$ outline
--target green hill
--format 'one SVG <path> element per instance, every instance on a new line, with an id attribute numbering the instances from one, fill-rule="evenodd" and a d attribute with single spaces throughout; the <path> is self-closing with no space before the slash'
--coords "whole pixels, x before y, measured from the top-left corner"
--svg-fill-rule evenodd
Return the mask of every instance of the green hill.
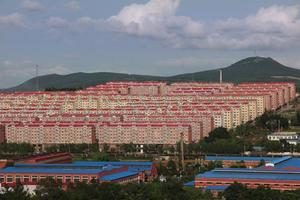
<path id="1" fill-rule="evenodd" d="M 281 80 L 296 81 L 298 77 L 300 81 L 300 70 L 293 68 L 288 67 L 283 65 L 276 61 L 271 58 L 255 57 L 250 57 L 239 61 L 225 68 L 222 68 L 223 74 L 223 80 L 225 81 L 237 83 L 242 82 L 268 81 L 283 81 Z M 175 80 L 185 80 L 206 81 L 219 81 L 219 69 L 215 70 L 212 70 L 200 72 L 179 75 L 171 77 Z"/>
<path id="2" fill-rule="evenodd" d="M 149 80 L 157 81 L 164 80 L 169 82 L 184 81 L 196 81 L 215 82 L 219 80 L 219 69 L 205 71 L 192 73 L 183 74 L 167 77 L 157 76 L 133 75 L 128 74 L 100 72 L 96 73 L 76 73 L 65 75 L 52 74 L 39 77 L 39 89 L 52 88 L 83 88 L 94 85 L 111 81 L 151 81 Z M 237 83 L 242 82 L 269 81 L 289 81 L 296 82 L 300 87 L 300 70 L 285 66 L 276 61 L 271 58 L 255 57 L 250 57 L 239 61 L 227 67 L 222 68 L 224 81 Z M 33 78 L 15 87 L 6 89 L 6 91 L 26 91 L 35 90 L 36 86 L 36 78 Z"/>

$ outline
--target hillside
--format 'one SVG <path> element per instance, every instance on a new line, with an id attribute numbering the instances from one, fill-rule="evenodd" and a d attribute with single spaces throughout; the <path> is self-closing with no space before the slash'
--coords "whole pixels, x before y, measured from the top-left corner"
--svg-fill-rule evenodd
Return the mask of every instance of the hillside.
<path id="1" fill-rule="evenodd" d="M 51 88 L 51 87 L 58 88 L 82 88 L 94 85 L 111 81 L 148 81 L 152 80 L 155 81 L 164 80 L 169 82 L 182 81 L 200 81 L 213 82 L 219 80 L 219 69 L 205 71 L 192 73 L 182 74 L 174 76 L 164 77 L 156 76 L 134 75 L 115 73 L 97 72 L 99 73 L 76 73 L 65 75 L 52 74 L 39 77 L 39 81 L 40 89 Z M 296 82 L 300 87 L 300 70 L 285 66 L 276 61 L 271 58 L 255 57 L 250 57 L 239 61 L 227 67 L 223 68 L 223 80 L 225 81 L 238 83 L 241 82 L 266 81 L 291 81 Z M 6 91 L 26 91 L 35 90 L 36 86 L 36 79 L 33 78 L 15 87 L 6 89 Z"/>
<path id="2" fill-rule="evenodd" d="M 94 73 L 84 73 L 80 72 L 78 73 L 74 73 L 66 75 L 51 74 L 38 77 L 39 87 L 42 91 L 46 88 L 83 88 L 111 81 L 146 81 L 153 80 L 155 81 L 164 80 L 163 78 L 152 76 L 137 75 L 133 75 L 117 73 L 100 72 Z M 37 81 L 35 77 L 17 86 L 3 90 L 6 91 L 30 91 L 35 90 Z"/>
<path id="3" fill-rule="evenodd" d="M 226 81 L 238 83 L 241 82 L 266 81 L 283 81 L 281 80 L 295 81 L 298 77 L 300 80 L 300 70 L 293 68 L 288 67 L 283 65 L 276 61 L 271 58 L 254 57 L 250 57 L 239 61 L 225 68 L 222 68 L 223 74 L 223 80 Z M 192 79 L 196 81 L 218 81 L 219 77 L 219 69 L 215 70 L 212 70 L 200 72 L 179 75 L 171 77 L 174 80 L 185 80 Z"/>

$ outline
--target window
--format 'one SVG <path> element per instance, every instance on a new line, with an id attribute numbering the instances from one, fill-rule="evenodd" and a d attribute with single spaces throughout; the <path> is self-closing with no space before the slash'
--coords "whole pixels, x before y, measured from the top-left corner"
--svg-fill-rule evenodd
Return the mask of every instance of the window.
<path id="1" fill-rule="evenodd" d="M 72 182 L 71 181 L 71 176 L 66 176 L 65 179 L 66 183 Z"/>
<path id="2" fill-rule="evenodd" d="M 88 182 L 88 176 L 83 176 L 82 179 L 83 182 Z"/>
<path id="3" fill-rule="evenodd" d="M 74 176 L 74 182 L 79 182 L 80 181 L 80 177 L 78 176 Z"/>
<path id="4" fill-rule="evenodd" d="M 15 182 L 21 182 L 21 178 L 18 174 L 15 178 Z"/>
<path id="5" fill-rule="evenodd" d="M 63 181 L 63 177 L 61 176 L 57 176 L 57 182 L 62 182 Z"/>
<path id="6" fill-rule="evenodd" d="M 0 176 L 0 183 L 4 182 L 4 176 Z"/>
<path id="7" fill-rule="evenodd" d="M 37 176 L 32 176 L 32 182 L 37 182 L 38 180 Z"/>
<path id="8" fill-rule="evenodd" d="M 29 180 L 29 176 L 24 176 L 23 181 L 25 182 L 29 182 L 30 178 Z"/>
<path id="9" fill-rule="evenodd" d="M 6 182 L 10 183 L 13 182 L 13 176 L 7 176 L 6 178 Z"/>

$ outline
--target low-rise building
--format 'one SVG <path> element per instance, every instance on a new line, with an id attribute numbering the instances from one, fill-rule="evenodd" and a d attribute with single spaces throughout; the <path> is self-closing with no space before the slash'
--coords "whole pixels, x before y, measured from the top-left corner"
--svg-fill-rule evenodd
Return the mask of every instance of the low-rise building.
<path id="1" fill-rule="evenodd" d="M 298 133 L 296 132 L 275 132 L 271 134 L 270 134 L 267 136 L 268 140 L 272 141 L 276 141 L 285 140 L 290 144 L 294 144 L 295 145 L 299 143 L 300 141 L 300 137 Z"/>

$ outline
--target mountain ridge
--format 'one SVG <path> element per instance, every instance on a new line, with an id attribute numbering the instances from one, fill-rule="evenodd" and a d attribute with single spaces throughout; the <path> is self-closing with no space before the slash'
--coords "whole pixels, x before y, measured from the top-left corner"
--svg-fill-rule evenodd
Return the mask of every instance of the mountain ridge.
<path id="1" fill-rule="evenodd" d="M 249 57 L 238 61 L 229 66 L 216 69 L 191 73 L 187 73 L 171 76 L 155 76 L 147 75 L 129 74 L 109 72 L 98 72 L 92 73 L 78 72 L 66 75 L 54 74 L 43 75 L 38 77 L 40 90 L 43 90 L 47 88 L 83 88 L 111 81 L 165 81 L 169 82 L 186 81 L 197 81 L 214 82 L 219 81 L 219 70 L 222 69 L 223 73 L 223 81 L 238 83 L 240 82 L 273 81 L 290 81 L 295 83 L 300 86 L 300 70 L 286 66 L 269 57 Z M 36 78 L 32 78 L 14 87 L 5 89 L 2 91 L 32 91 L 36 90 Z"/>

